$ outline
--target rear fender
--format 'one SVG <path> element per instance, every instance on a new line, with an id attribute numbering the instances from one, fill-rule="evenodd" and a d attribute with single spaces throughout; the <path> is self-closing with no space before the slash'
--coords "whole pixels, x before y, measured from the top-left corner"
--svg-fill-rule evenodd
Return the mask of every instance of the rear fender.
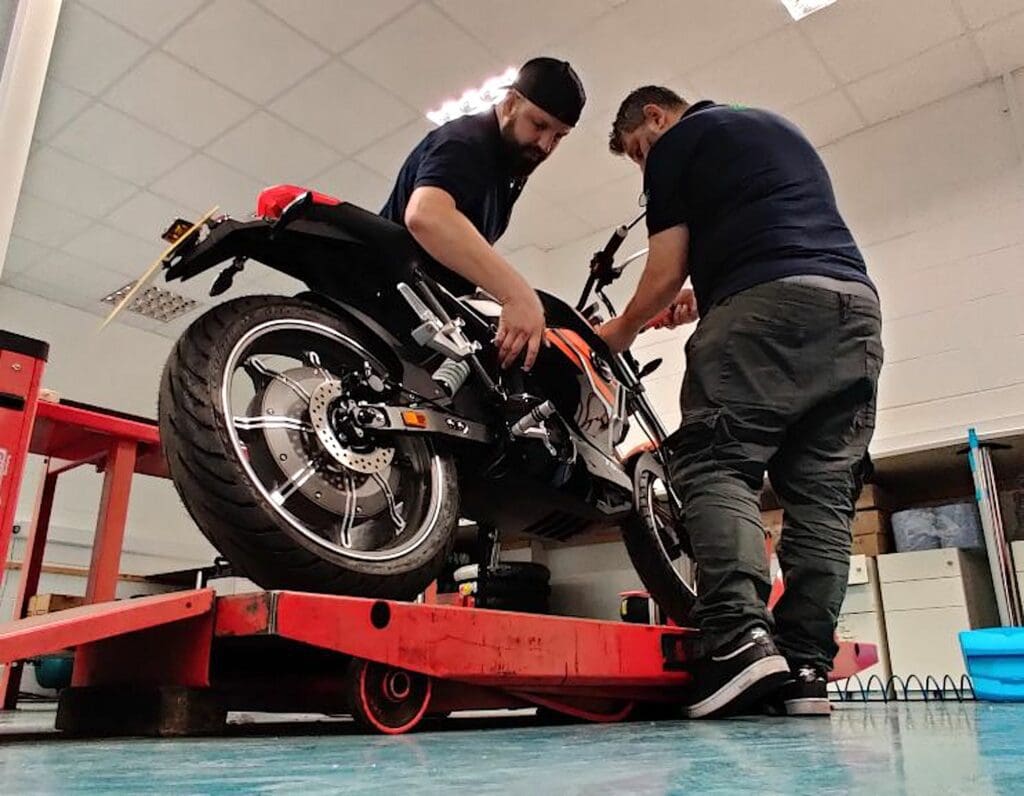
<path id="1" fill-rule="evenodd" d="M 407 352 L 401 341 L 373 319 L 354 307 L 321 294 L 312 292 L 299 293 L 298 298 L 317 304 L 333 314 L 338 315 L 363 332 L 367 348 L 384 363 L 388 366 L 393 378 L 400 378 L 403 385 L 410 390 L 420 395 L 436 400 L 444 398 L 444 393 L 428 371 L 411 361 L 415 352 Z"/>

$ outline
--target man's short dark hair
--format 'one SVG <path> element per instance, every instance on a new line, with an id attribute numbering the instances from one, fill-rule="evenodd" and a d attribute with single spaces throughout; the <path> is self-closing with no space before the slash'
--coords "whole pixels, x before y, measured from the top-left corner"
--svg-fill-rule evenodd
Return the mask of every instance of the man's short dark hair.
<path id="1" fill-rule="evenodd" d="M 620 104 L 609 138 L 609 150 L 615 154 L 624 154 L 625 150 L 623 136 L 638 128 L 644 119 L 643 107 L 649 104 L 657 105 L 667 110 L 677 110 L 684 109 L 689 106 L 684 99 L 672 90 L 661 86 L 649 85 L 634 89 Z"/>

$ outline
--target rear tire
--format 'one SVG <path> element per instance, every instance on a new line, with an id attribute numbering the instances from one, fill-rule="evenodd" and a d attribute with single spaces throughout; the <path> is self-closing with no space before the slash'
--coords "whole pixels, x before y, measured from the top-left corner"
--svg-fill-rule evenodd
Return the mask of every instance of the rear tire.
<path id="1" fill-rule="evenodd" d="M 623 526 L 623 540 L 628 554 L 636 571 L 648 592 L 665 614 L 680 626 L 688 626 L 696 600 L 696 578 L 691 574 L 696 568 L 683 548 L 686 541 L 685 532 L 669 506 L 668 499 L 658 500 L 656 487 L 659 481 L 666 483 L 663 468 L 650 454 L 643 454 L 634 471 L 635 510 Z M 679 568 L 689 569 L 684 575 Z"/>
<path id="2" fill-rule="evenodd" d="M 260 324 L 291 323 L 322 329 L 355 342 L 367 351 L 381 351 L 381 343 L 357 327 L 309 303 L 276 296 L 238 298 L 215 307 L 194 322 L 176 344 L 163 373 L 159 403 L 160 433 L 171 476 L 184 504 L 203 534 L 235 567 L 262 587 L 399 599 L 414 598 L 438 575 L 452 546 L 458 511 L 456 470 L 451 457 L 435 451 L 429 438 L 417 437 L 403 444 L 429 466 L 420 489 L 425 518 L 409 531 L 415 543 L 406 554 L 371 560 L 348 554 L 337 545 L 317 540 L 316 528 L 297 529 L 281 508 L 288 496 L 275 507 L 267 497 L 266 489 L 253 481 L 251 455 L 243 461 L 227 425 L 231 422 L 237 440 L 238 420 L 225 417 L 222 389 L 235 345 Z M 370 355 L 382 370 L 389 367 Z"/>

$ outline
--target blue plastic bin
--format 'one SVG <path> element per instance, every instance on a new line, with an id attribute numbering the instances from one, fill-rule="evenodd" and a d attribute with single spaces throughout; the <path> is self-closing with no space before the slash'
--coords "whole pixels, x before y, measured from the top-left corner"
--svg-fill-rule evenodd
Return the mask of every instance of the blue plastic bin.
<path id="1" fill-rule="evenodd" d="M 967 670 L 971 678 L 975 695 L 979 700 L 1009 702 L 1024 701 L 1024 628 L 1004 627 L 959 632 L 959 639 Z"/>

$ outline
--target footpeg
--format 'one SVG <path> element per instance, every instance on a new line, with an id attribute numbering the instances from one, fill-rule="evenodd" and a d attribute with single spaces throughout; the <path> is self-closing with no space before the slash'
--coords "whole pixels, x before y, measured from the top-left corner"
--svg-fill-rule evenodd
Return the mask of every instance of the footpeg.
<path id="1" fill-rule="evenodd" d="M 399 292 L 422 323 L 412 331 L 412 337 L 418 343 L 458 361 L 465 359 L 480 350 L 481 344 L 468 339 L 462 331 L 464 323 L 461 318 L 455 318 L 445 323 L 430 309 L 407 283 L 401 282 L 396 286 Z"/>

